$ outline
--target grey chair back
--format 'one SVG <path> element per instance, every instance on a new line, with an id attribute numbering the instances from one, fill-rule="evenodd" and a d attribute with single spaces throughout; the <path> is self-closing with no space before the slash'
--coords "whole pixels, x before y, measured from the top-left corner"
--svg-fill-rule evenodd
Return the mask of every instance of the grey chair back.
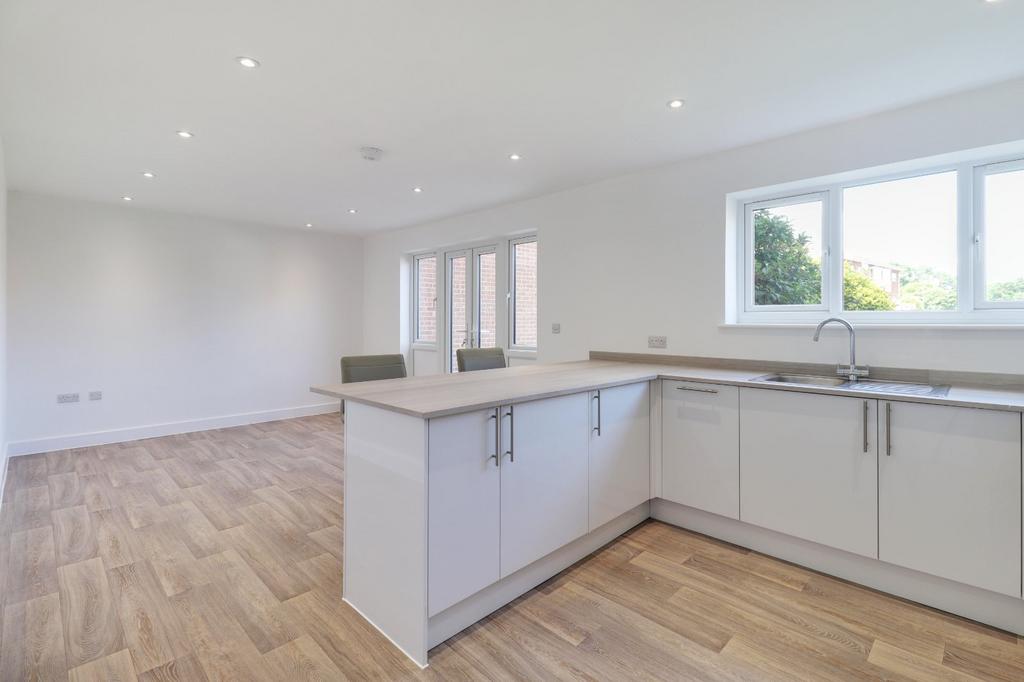
<path id="1" fill-rule="evenodd" d="M 351 356 L 341 358 L 342 383 L 348 383 L 397 378 L 403 378 L 407 376 L 405 361 L 403 354 Z"/>
<path id="2" fill-rule="evenodd" d="M 472 349 L 460 349 L 456 350 L 458 371 L 460 372 L 472 371 L 507 367 L 503 348 L 474 348 Z"/>

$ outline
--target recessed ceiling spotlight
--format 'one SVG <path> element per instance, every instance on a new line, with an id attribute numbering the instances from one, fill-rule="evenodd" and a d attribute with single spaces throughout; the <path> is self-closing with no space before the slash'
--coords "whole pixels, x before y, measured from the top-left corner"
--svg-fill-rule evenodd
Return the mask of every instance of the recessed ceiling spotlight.
<path id="1" fill-rule="evenodd" d="M 670 109 L 679 109 L 683 108 L 685 104 L 685 100 L 681 99 L 673 99 L 668 102 L 667 105 Z"/>
<path id="2" fill-rule="evenodd" d="M 312 228 L 313 226 L 313 224 L 311 223 L 306 223 L 305 226 L 307 228 Z"/>
<path id="3" fill-rule="evenodd" d="M 185 139 L 189 139 L 194 137 L 193 133 L 186 130 L 179 130 L 175 132 L 179 137 Z"/>
<path id="4" fill-rule="evenodd" d="M 236 61 L 243 67 L 249 69 L 254 69 L 260 66 L 260 62 L 253 58 L 245 56 L 236 57 Z"/>
<path id="5" fill-rule="evenodd" d="M 414 187 L 412 191 L 415 193 L 422 193 L 422 191 L 423 191 L 421 187 L 417 186 L 418 187 Z"/>
<path id="6" fill-rule="evenodd" d="M 155 178 L 156 177 L 154 173 L 147 171 L 141 174 L 144 178 L 151 179 Z"/>
<path id="7" fill-rule="evenodd" d="M 359 211 L 358 210 L 354 208 L 347 209 L 349 214 L 355 214 Z"/>
<path id="8" fill-rule="evenodd" d="M 513 153 L 509 155 L 509 159 L 512 161 L 517 161 L 521 159 L 521 156 L 517 153 Z"/>
<path id="9" fill-rule="evenodd" d="M 126 195 L 121 197 L 123 201 L 128 202 L 132 201 L 133 199 L 133 197 L 129 196 Z"/>

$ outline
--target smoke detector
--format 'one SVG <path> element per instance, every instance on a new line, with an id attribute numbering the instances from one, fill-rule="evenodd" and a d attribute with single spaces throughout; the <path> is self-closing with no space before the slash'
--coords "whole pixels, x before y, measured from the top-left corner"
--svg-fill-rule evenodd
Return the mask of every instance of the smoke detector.
<path id="1" fill-rule="evenodd" d="M 360 151 L 362 158 L 368 161 L 376 161 L 380 159 L 383 154 L 383 150 L 377 147 L 368 146 L 360 147 Z"/>

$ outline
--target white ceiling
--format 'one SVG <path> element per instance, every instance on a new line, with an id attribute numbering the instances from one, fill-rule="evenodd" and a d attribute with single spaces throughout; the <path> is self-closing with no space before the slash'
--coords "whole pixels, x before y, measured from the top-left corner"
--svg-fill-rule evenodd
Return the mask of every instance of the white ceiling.
<path id="1" fill-rule="evenodd" d="M 102 0 L 4 0 L 0 5 L 0 122 L 10 187 L 110 202 L 130 193 L 135 205 L 299 227 L 310 221 L 320 228 L 361 232 L 408 225 L 862 115 L 1024 74 L 1024 0 L 596 0 Z M 387 150 L 379 163 L 362 161 L 357 148 L 368 143 Z M 241 54 L 258 58 L 263 67 L 245 71 L 233 59 Z M 687 99 L 686 108 L 672 112 L 665 103 L 676 96 Z M 178 128 L 195 132 L 193 141 L 176 138 Z M 158 174 L 154 181 L 140 177 L 144 169 Z"/>

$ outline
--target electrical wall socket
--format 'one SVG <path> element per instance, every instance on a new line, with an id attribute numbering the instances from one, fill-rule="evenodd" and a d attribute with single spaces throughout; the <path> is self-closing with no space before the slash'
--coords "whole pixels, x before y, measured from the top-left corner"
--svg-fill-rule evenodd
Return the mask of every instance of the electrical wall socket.
<path id="1" fill-rule="evenodd" d="M 648 336 L 648 347 L 652 349 L 667 349 L 667 336 Z"/>
<path id="2" fill-rule="evenodd" d="M 102 391 L 89 391 L 89 401 L 97 401 L 102 400 L 103 396 Z"/>
<path id="3" fill-rule="evenodd" d="M 79 402 L 79 393 L 69 393 L 65 394 L 57 394 L 57 403 L 61 404 L 68 403 L 75 403 Z"/>

